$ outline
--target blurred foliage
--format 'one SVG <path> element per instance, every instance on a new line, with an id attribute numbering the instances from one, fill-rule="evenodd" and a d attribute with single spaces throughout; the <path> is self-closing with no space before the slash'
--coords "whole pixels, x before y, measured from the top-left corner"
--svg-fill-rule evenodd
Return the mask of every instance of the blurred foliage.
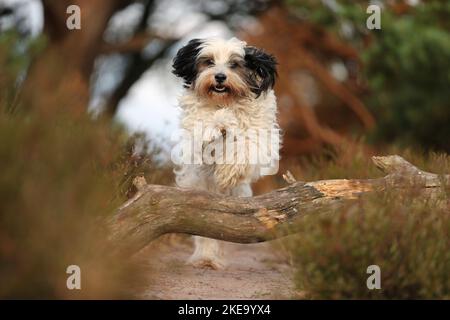
<path id="1" fill-rule="evenodd" d="M 373 141 L 397 142 L 403 145 L 439 150 L 450 152 L 450 89 L 450 2 L 443 0 L 422 1 L 416 6 L 410 6 L 403 1 L 381 2 L 383 6 L 381 13 L 381 30 L 367 30 L 366 25 L 368 1 L 307 1 L 287 0 L 293 11 L 303 19 L 307 19 L 331 30 L 338 36 L 351 43 L 360 50 L 363 63 L 363 75 L 371 94 L 364 99 L 378 120 L 378 125 L 373 136 Z"/>
<path id="2" fill-rule="evenodd" d="M 302 296 L 311 299 L 450 299 L 450 189 L 448 185 L 437 197 L 426 197 L 416 189 L 392 190 L 363 197 L 330 213 L 319 213 L 306 216 L 297 226 L 299 233 L 286 239 L 285 244 L 290 253 L 295 270 L 295 283 Z M 369 159 L 360 154 L 351 159 L 345 157 L 322 161 L 309 166 L 307 176 L 345 178 L 354 176 L 354 168 L 361 173 L 372 171 L 373 165 L 369 168 Z M 450 156 L 442 154 L 430 154 L 427 158 L 407 152 L 401 156 L 425 169 L 442 172 L 450 172 Z M 381 290 L 368 290 L 366 282 L 369 275 L 366 271 L 369 265 L 378 265 L 381 269 Z M 306 176 L 298 175 L 299 180 L 309 180 Z"/>
<path id="3" fill-rule="evenodd" d="M 0 86 L 1 90 L 0 95 L 0 105 L 11 110 L 17 106 L 18 101 L 19 87 L 25 76 L 26 71 L 32 59 L 41 52 L 46 43 L 45 38 L 43 37 L 33 38 L 22 38 L 21 35 L 15 30 L 13 29 L 0 34 L 0 64 L 1 68 L 0 77 Z"/>
<path id="4" fill-rule="evenodd" d="M 0 165 L 2 169 L 0 180 L 0 298 L 125 298 L 132 294 L 131 288 L 139 281 L 137 266 L 131 260 L 123 261 L 112 255 L 111 243 L 107 242 L 107 231 L 102 220 L 114 213 L 116 208 L 130 195 L 131 182 L 134 176 L 144 174 L 149 181 L 166 183 L 170 176 L 152 162 L 151 157 L 146 155 L 144 146 L 137 152 L 135 145 L 142 144 L 142 138 L 137 137 L 130 139 L 122 128 L 104 119 L 93 120 L 86 115 L 75 117 L 62 107 L 58 112 L 46 114 L 11 106 L 17 99 L 19 87 L 16 83 L 27 63 L 27 58 L 21 55 L 15 55 L 16 45 L 13 34 L 2 34 L 0 38 L 0 61 L 2 65 L 1 81 L 0 128 Z M 73 264 L 80 266 L 82 290 L 69 291 L 66 287 L 66 268 Z"/>

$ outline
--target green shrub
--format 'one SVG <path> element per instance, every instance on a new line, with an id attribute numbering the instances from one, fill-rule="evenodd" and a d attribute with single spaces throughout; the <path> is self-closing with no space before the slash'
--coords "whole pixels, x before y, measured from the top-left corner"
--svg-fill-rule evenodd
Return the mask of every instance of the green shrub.
<path id="1" fill-rule="evenodd" d="M 324 214 L 317 213 L 306 217 L 298 224 L 299 233 L 285 240 L 295 268 L 295 282 L 298 289 L 306 294 L 307 298 L 322 299 L 450 299 L 450 193 L 447 187 L 439 195 L 431 198 L 413 189 L 395 190 L 369 195 L 348 204 L 332 213 Z M 378 265 L 381 269 L 381 290 L 369 290 L 365 284 L 370 274 L 366 274 L 369 265 Z M 440 170 L 448 170 L 450 166 L 450 157 L 441 155 L 432 155 L 428 161 L 428 169 L 440 165 Z M 329 168 L 322 168 L 325 173 Z"/>

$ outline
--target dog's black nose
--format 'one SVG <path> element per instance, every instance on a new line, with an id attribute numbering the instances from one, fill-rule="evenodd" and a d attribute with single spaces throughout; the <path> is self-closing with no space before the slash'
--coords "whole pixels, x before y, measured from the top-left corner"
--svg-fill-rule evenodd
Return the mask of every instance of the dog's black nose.
<path id="1" fill-rule="evenodd" d="M 222 83 L 226 80 L 227 76 L 223 73 L 219 73 L 215 75 L 215 79 L 218 83 Z"/>

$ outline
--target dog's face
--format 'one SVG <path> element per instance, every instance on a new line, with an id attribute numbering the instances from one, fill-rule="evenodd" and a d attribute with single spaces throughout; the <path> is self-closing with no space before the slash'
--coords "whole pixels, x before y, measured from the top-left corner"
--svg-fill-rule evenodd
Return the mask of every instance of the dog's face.
<path id="1" fill-rule="evenodd" d="M 197 95 L 218 104 L 230 104 L 237 100 L 244 98 L 258 97 L 273 87 L 276 75 L 276 61 L 274 57 L 257 48 L 248 46 L 243 41 L 233 38 L 229 40 L 213 39 L 193 39 L 178 51 L 173 63 L 173 73 L 184 79 L 186 87 L 195 91 Z"/>

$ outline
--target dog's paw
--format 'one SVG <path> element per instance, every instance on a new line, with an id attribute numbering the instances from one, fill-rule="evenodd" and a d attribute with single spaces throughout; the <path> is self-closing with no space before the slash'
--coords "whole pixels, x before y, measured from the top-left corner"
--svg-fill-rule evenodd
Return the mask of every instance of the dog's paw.
<path id="1" fill-rule="evenodd" d="M 186 263 L 196 268 L 206 269 L 221 270 L 225 269 L 226 265 L 225 263 L 222 259 L 215 257 L 216 258 L 205 257 L 201 257 L 195 258 L 197 257 L 191 257 Z"/>
<path id="2" fill-rule="evenodd" d="M 203 141 L 208 142 L 214 141 L 220 139 L 221 137 L 222 139 L 225 134 L 225 129 L 221 127 L 215 126 L 211 127 L 206 127 L 203 133 Z"/>
<path id="3" fill-rule="evenodd" d="M 211 120 L 203 127 L 203 141 L 207 142 L 218 141 L 222 139 L 226 138 L 227 132 L 229 130 L 234 130 L 238 128 L 238 122 L 236 118 L 233 113 L 229 110 L 225 109 L 217 110 Z"/>

